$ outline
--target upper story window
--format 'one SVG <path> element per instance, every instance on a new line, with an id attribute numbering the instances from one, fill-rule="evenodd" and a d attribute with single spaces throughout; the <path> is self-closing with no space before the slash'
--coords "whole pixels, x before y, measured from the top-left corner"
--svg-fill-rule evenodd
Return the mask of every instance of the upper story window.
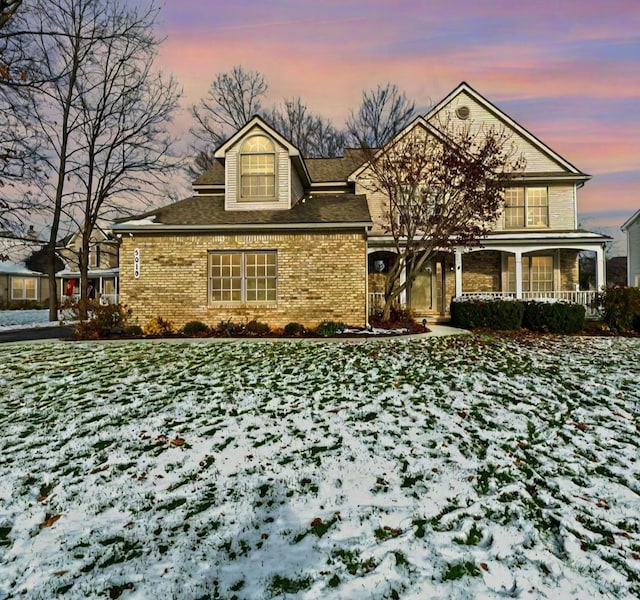
<path id="1" fill-rule="evenodd" d="M 246 140 L 241 146 L 240 163 L 241 199 L 266 199 L 275 197 L 275 146 L 269 138 L 263 135 L 254 135 Z"/>
<path id="2" fill-rule="evenodd" d="M 89 261 L 88 263 L 90 268 L 96 268 L 100 267 L 100 247 L 97 243 L 94 246 L 89 248 Z"/>
<path id="3" fill-rule="evenodd" d="M 543 228 L 549 226 L 548 208 L 548 187 L 529 187 L 519 188 L 513 187 L 505 189 L 505 198 L 504 221 L 506 229 L 535 228 Z"/>

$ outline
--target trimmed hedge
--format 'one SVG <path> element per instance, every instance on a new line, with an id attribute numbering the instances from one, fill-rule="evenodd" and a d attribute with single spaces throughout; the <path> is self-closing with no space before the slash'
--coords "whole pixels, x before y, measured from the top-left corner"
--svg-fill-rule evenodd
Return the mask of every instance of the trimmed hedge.
<path id="1" fill-rule="evenodd" d="M 450 309 L 452 326 L 466 329 L 485 328 L 500 330 L 513 330 L 521 328 L 524 311 L 524 303 L 520 301 L 496 299 L 490 300 L 452 301 Z"/>
<path id="2" fill-rule="evenodd" d="M 529 301 L 523 304 L 525 304 L 522 326 L 529 330 L 565 334 L 574 334 L 583 330 L 586 312 L 585 307 L 579 304 L 562 302 L 545 302 Z"/>
<path id="3" fill-rule="evenodd" d="M 482 328 L 498 330 L 514 330 L 525 328 L 535 331 L 569 334 L 578 333 L 583 329 L 586 311 L 583 305 L 563 302 L 549 302 L 493 299 L 479 300 L 453 301 L 450 308 L 451 316 L 451 322 L 453 326 L 467 329 Z"/>

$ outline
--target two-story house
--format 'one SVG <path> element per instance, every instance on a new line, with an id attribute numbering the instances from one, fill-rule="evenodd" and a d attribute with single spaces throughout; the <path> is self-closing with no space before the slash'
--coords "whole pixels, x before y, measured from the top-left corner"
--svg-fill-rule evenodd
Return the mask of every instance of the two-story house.
<path id="1" fill-rule="evenodd" d="M 80 282 L 79 257 L 82 246 L 82 238 L 80 230 L 71 234 L 59 242 L 56 249 L 57 255 L 63 260 L 64 268 L 56 273 L 61 301 L 72 300 L 76 301 L 81 298 L 97 299 L 111 303 L 118 302 L 118 266 L 119 244 L 118 239 L 97 226 L 92 233 L 90 241 L 88 262 L 89 268 L 87 286 L 85 290 L 80 290 Z"/>
<path id="2" fill-rule="evenodd" d="M 257 116 L 215 151 L 216 163 L 194 183 L 194 196 L 114 225 L 113 229 L 121 238 L 120 271 L 121 301 L 129 306 L 142 323 L 158 314 L 179 324 L 195 319 L 210 323 L 226 319 L 243 320 L 257 319 L 278 327 L 293 321 L 310 326 L 329 319 L 359 326 L 365 325 L 370 309 L 380 302 L 381 281 L 392 255 L 392 243 L 382 224 L 384 198 L 369 192 L 367 163 L 362 152 L 348 149 L 342 158 L 305 159 L 290 142 Z M 450 120 L 479 127 L 497 124 L 507 129 L 526 160 L 526 170 L 505 192 L 505 209 L 493 232 L 477 247 L 436 253 L 402 299 L 418 316 L 446 315 L 452 297 L 467 295 L 559 298 L 588 303 L 587 292 L 578 292 L 578 253 L 592 250 L 597 256 L 597 287 L 605 284 L 604 247 L 607 237 L 577 229 L 578 191 L 590 177 L 569 163 L 463 82 L 424 117 L 420 117 L 408 127 L 424 127 L 446 115 Z"/>
<path id="3" fill-rule="evenodd" d="M 636 287 L 640 287 L 640 210 L 638 210 L 621 226 L 626 235 L 627 245 L 627 285 Z"/>

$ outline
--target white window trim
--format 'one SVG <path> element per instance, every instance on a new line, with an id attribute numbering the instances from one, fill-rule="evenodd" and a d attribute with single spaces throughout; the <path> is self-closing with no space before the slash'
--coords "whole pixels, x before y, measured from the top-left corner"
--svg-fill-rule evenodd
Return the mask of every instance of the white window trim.
<path id="1" fill-rule="evenodd" d="M 212 250 L 207 253 L 208 269 L 208 301 L 210 305 L 217 306 L 264 305 L 274 305 L 277 303 L 278 291 L 278 254 L 276 250 Z M 240 272 L 241 288 L 241 300 L 218 300 L 213 298 L 212 281 L 213 280 L 211 258 L 213 256 L 223 254 L 239 254 L 241 257 Z M 275 261 L 275 274 L 273 278 L 269 277 L 263 279 L 272 279 L 275 281 L 275 300 L 247 300 L 246 254 L 273 254 Z"/>
<path id="2" fill-rule="evenodd" d="M 22 301 L 37 301 L 39 296 L 39 277 L 27 276 L 12 276 L 10 282 L 11 296 L 11 300 Z M 35 281 L 34 293 L 34 297 L 32 298 L 26 296 L 26 287 L 25 283 L 27 279 Z M 22 287 L 23 297 L 16 297 L 14 294 L 14 280 L 22 280 L 23 284 Z"/>
<path id="3" fill-rule="evenodd" d="M 237 170 L 238 176 L 238 199 L 242 202 L 256 202 L 273 201 L 278 198 L 278 155 L 277 146 L 273 140 L 264 133 L 253 132 L 242 141 L 239 146 Z M 246 155 L 273 155 L 273 183 L 274 191 L 273 195 L 243 195 L 243 156 Z M 273 151 L 255 152 L 248 152 L 244 150 L 246 144 L 252 137 L 263 137 L 269 141 L 273 148 Z"/>
<path id="4" fill-rule="evenodd" d="M 507 225 L 507 220 L 506 215 L 508 207 L 505 205 L 503 212 L 503 229 L 512 231 L 521 229 L 538 230 L 549 229 L 550 225 L 550 210 L 549 212 L 550 203 L 549 186 L 539 185 L 526 185 L 524 186 L 513 186 L 506 189 L 518 189 L 523 190 L 524 213 L 522 225 L 512 226 Z M 541 224 L 529 225 L 529 189 L 545 189 L 547 202 L 546 205 L 546 224 Z"/>

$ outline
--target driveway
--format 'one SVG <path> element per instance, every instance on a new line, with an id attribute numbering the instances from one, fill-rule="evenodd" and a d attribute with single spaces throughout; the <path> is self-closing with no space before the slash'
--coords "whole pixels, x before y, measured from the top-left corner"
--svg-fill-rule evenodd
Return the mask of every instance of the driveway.
<path id="1" fill-rule="evenodd" d="M 73 326 L 65 325 L 57 325 L 55 326 L 50 326 L 31 328 L 24 328 L 9 330 L 0 330 L 0 343 L 12 342 L 29 341 L 51 339 L 68 338 L 72 336 L 73 332 Z"/>

